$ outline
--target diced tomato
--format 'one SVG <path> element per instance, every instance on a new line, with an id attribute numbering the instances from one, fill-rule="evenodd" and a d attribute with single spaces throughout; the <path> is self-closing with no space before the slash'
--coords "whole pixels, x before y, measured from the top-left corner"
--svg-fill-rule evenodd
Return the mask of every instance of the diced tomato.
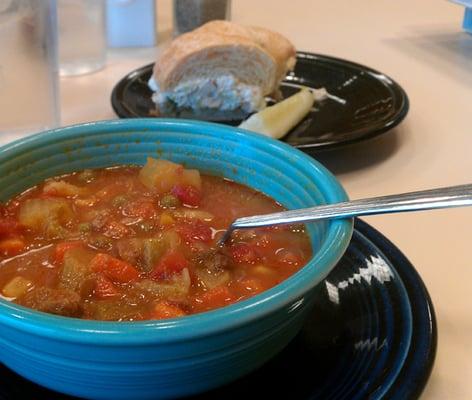
<path id="1" fill-rule="evenodd" d="M 139 278 L 139 273 L 137 269 L 130 264 L 126 262 L 104 253 L 99 253 L 92 259 L 90 264 L 93 271 L 98 272 L 102 272 L 105 276 L 113 281 L 124 283 L 130 282 L 135 280 Z"/>
<path id="2" fill-rule="evenodd" d="M 160 301 L 155 305 L 150 317 L 152 319 L 166 319 L 179 317 L 187 315 L 181 308 L 168 302 L 164 301 Z"/>
<path id="3" fill-rule="evenodd" d="M 172 194 L 176 196 L 182 203 L 192 206 L 198 206 L 200 203 L 202 198 L 202 194 L 200 190 L 193 186 L 189 185 L 184 185 L 176 184 L 172 189 Z"/>
<path id="4" fill-rule="evenodd" d="M 275 252 L 276 260 L 279 264 L 287 265 L 285 264 L 297 266 L 302 264 L 303 260 L 303 258 L 301 254 L 296 254 L 295 252 L 285 248 L 280 248 Z"/>
<path id="5" fill-rule="evenodd" d="M 150 276 L 151 279 L 167 279 L 174 274 L 180 273 L 183 269 L 188 267 L 189 263 L 186 259 L 179 251 L 171 250 L 165 254 L 160 260 L 153 270 L 151 271 Z"/>
<path id="6" fill-rule="evenodd" d="M 107 277 L 101 274 L 98 274 L 96 279 L 94 291 L 94 296 L 99 299 L 106 299 L 115 296 L 119 294 L 119 290 L 115 286 Z"/>
<path id="7" fill-rule="evenodd" d="M 228 287 L 221 285 L 223 286 L 218 286 L 209 290 L 196 298 L 196 308 L 202 310 L 211 309 L 224 306 L 233 302 L 237 299 L 236 297 Z"/>
<path id="8" fill-rule="evenodd" d="M 14 256 L 19 254 L 26 247 L 25 243 L 23 239 L 19 237 L 12 237 L 0 240 L 0 255 L 7 256 Z"/>
<path id="9" fill-rule="evenodd" d="M 231 246 L 230 252 L 231 256 L 235 262 L 239 263 L 243 263 L 254 264 L 260 260 L 260 255 L 259 257 L 257 246 L 245 243 L 239 243 Z"/>
<path id="10" fill-rule="evenodd" d="M 58 265 L 58 264 L 62 264 L 64 260 L 64 256 L 67 251 L 74 248 L 82 247 L 85 244 L 81 241 L 77 240 L 78 241 L 71 241 L 58 243 L 55 247 L 54 252 L 54 263 Z"/>
<path id="11" fill-rule="evenodd" d="M 0 218 L 0 235 L 2 236 L 14 234 L 19 233 L 22 229 L 21 225 L 18 221 L 13 218 L 7 217 L 3 217 L 5 218 Z"/>
<path id="12" fill-rule="evenodd" d="M 179 226 L 177 230 L 181 237 L 188 243 L 195 242 L 195 241 L 210 242 L 212 239 L 212 233 L 211 229 L 208 225 L 203 222 L 199 220 L 191 220 Z"/>
<path id="13" fill-rule="evenodd" d="M 123 213 L 127 216 L 139 217 L 144 218 L 153 218 L 156 214 L 156 207 L 153 201 L 149 199 L 138 199 L 140 200 L 133 201 L 127 204 L 123 208 Z"/>

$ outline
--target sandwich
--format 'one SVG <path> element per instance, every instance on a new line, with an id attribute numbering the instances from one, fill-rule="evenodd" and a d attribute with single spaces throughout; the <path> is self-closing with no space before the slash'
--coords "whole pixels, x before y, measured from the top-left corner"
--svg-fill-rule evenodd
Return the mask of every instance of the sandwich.
<path id="1" fill-rule="evenodd" d="M 243 26 L 227 21 L 216 20 L 208 23 L 191 32 L 182 35 L 173 40 L 168 47 L 158 55 L 148 87 L 154 92 L 152 98 L 156 105 L 158 114 L 165 116 L 179 116 L 215 120 L 233 120 L 243 118 L 266 107 L 266 96 L 276 96 L 281 81 L 295 65 L 296 52 L 292 43 L 281 34 L 264 28 Z"/>

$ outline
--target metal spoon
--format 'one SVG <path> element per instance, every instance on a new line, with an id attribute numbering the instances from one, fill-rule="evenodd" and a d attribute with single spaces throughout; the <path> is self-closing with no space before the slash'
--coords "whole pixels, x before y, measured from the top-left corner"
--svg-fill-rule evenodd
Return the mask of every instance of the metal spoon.
<path id="1" fill-rule="evenodd" d="M 312 222 L 317 220 L 346 218 L 358 216 L 389 213 L 426 210 L 466 206 L 472 205 L 472 184 L 463 185 L 420 191 L 350 201 L 292 210 L 276 213 L 239 218 L 235 220 L 221 238 L 218 243 L 222 245 L 228 240 L 234 230 L 294 223 Z"/>

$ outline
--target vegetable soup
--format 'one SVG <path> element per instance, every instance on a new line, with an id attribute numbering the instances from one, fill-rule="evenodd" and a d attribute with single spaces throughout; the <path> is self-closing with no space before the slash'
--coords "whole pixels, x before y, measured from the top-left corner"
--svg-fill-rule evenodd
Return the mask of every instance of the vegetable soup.
<path id="1" fill-rule="evenodd" d="M 219 248 L 216 241 L 234 219 L 244 216 L 282 211 L 283 207 L 260 192 L 220 177 L 204 175 L 169 161 L 149 158 L 144 167 L 125 166 L 83 171 L 49 179 L 17 196 L 0 207 L 0 293 L 2 297 L 30 308 L 59 315 L 88 319 L 126 321 L 173 318 L 218 308 L 253 296 L 281 282 L 304 266 L 312 256 L 309 238 L 301 225 L 236 231 L 225 247 Z"/>

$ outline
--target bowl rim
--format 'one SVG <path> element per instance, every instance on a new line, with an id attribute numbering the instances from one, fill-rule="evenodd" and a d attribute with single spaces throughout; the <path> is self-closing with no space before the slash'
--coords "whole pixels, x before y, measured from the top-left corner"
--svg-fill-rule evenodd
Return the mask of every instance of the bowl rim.
<path id="1" fill-rule="evenodd" d="M 102 346 L 122 344 L 135 345 L 184 341 L 223 332 L 254 321 L 270 314 L 275 310 L 292 303 L 290 313 L 304 304 L 303 295 L 319 283 L 331 270 L 347 248 L 353 232 L 353 220 L 349 219 L 329 220 L 327 240 L 314 256 L 302 269 L 279 284 L 253 297 L 218 309 L 174 319 L 163 320 L 122 322 L 87 320 L 58 316 L 33 310 L 0 298 L 0 324 L 4 324 L 26 331 L 33 330 L 35 335 L 51 337 L 65 341 L 95 344 Z M 146 130 L 184 131 L 186 133 L 200 132 L 205 127 L 205 133 L 215 137 L 229 135 L 250 140 L 256 144 L 271 146 L 284 154 L 289 153 L 294 163 L 309 167 L 324 179 L 324 186 L 328 186 L 338 201 L 347 200 L 347 195 L 340 183 L 324 166 L 306 154 L 284 143 L 259 134 L 216 123 L 178 119 L 166 119 L 140 118 L 136 119 L 98 121 L 72 125 L 42 132 L 12 142 L 0 147 L 0 163 L 7 157 L 12 157 L 41 145 L 76 138 L 85 134 L 103 132 L 117 133 L 121 130 L 140 132 Z M 323 268 L 314 267 L 315 263 Z"/>

